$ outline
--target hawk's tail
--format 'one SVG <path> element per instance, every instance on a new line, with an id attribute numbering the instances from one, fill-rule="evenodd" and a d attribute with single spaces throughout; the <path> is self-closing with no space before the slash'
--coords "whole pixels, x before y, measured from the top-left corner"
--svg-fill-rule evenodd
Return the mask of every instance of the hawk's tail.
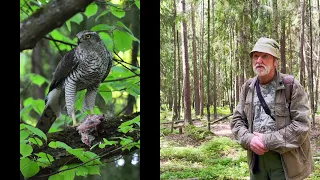
<path id="1" fill-rule="evenodd" d="M 55 121 L 57 117 L 52 108 L 50 107 L 52 106 L 46 106 L 42 114 L 39 119 L 37 124 L 36 127 L 43 131 L 46 135 L 52 125 Z"/>

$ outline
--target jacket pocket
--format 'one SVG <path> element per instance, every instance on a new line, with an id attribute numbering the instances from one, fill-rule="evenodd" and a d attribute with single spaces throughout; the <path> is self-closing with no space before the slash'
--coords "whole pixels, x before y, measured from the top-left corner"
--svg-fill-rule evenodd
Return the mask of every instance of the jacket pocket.
<path id="1" fill-rule="evenodd" d="M 277 128 L 280 129 L 290 124 L 291 123 L 289 110 L 286 106 L 285 104 L 276 104 L 275 108 L 275 112 Z"/>

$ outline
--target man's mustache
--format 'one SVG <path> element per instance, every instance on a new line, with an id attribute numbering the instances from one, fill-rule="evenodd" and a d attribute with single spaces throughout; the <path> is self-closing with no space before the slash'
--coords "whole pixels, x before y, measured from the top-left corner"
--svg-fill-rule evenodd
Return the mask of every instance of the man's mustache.
<path id="1" fill-rule="evenodd" d="M 266 70 L 267 67 L 265 65 L 261 64 L 257 64 L 253 67 L 256 68 L 259 66 L 261 66 L 265 68 Z"/>

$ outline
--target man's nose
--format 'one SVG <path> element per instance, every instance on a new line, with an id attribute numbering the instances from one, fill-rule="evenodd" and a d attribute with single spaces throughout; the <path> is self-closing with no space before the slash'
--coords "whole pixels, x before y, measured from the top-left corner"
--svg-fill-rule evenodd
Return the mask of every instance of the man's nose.
<path id="1" fill-rule="evenodd" d="M 262 63 L 262 57 L 260 56 L 258 56 L 257 60 L 256 58 L 256 63 Z"/>

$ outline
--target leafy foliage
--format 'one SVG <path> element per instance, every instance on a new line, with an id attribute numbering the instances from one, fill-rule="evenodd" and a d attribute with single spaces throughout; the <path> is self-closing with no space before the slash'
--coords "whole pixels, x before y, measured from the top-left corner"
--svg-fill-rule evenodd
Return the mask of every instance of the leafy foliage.
<path id="1" fill-rule="evenodd" d="M 140 71 L 138 67 L 130 65 L 132 60 L 131 55 L 133 41 L 140 42 L 131 28 L 132 23 L 128 20 L 127 11 L 132 8 L 136 8 L 140 9 L 140 1 L 125 0 L 127 1 L 98 2 L 94 2 L 87 6 L 84 12 L 77 13 L 65 22 L 62 26 L 51 31 L 46 37 L 53 40 L 48 41 L 48 45 L 43 45 L 41 54 L 43 65 L 41 74 L 34 73 L 35 66 L 32 61 L 33 50 L 26 50 L 20 53 L 20 75 L 20 86 L 21 100 L 20 119 L 24 124 L 20 124 L 20 169 L 24 177 L 27 178 L 34 176 L 39 172 L 41 168 L 50 168 L 52 164 L 56 161 L 52 155 L 43 152 L 33 153 L 33 146 L 41 147 L 47 143 L 47 137 L 43 132 L 34 127 L 38 118 L 45 108 L 44 99 L 37 98 L 34 89 L 41 87 L 45 89 L 44 95 L 48 93 L 49 85 L 52 78 L 52 73 L 58 62 L 65 53 L 73 48 L 77 44 L 75 36 L 78 32 L 84 29 L 89 29 L 98 32 L 105 45 L 110 51 L 115 53 L 113 66 L 109 75 L 105 81 L 99 88 L 98 94 L 102 101 L 94 107 L 94 112 L 98 114 L 104 113 L 108 113 L 108 106 L 113 105 L 114 109 L 112 115 L 122 112 L 126 104 L 127 97 L 132 94 L 138 102 L 140 97 Z M 92 152 L 81 149 L 73 148 L 63 142 L 55 141 L 49 142 L 49 148 L 60 148 L 65 150 L 70 154 L 85 163 L 84 165 L 76 164 L 70 164 L 57 168 L 60 172 L 49 177 L 49 179 L 73 179 L 77 176 L 99 175 L 102 164 L 99 156 Z M 129 123 L 123 123 L 119 128 L 119 132 L 124 132 L 126 136 L 120 137 L 115 141 L 104 139 L 104 141 L 97 144 L 102 149 L 112 145 L 120 144 L 124 146 L 123 150 L 130 149 L 134 146 L 140 148 L 140 141 L 134 142 L 128 133 L 140 129 L 140 117 L 131 120 Z M 44 7 L 49 1 L 45 0 L 20 0 L 20 21 L 23 21 L 34 13 L 39 9 Z M 63 124 L 72 122 L 70 117 L 63 112 L 50 129 L 49 133 L 60 131 Z M 76 110 L 76 118 L 80 121 L 88 112 L 82 112 L 82 103 L 84 98 L 85 90 L 77 93 Z M 139 107 L 135 107 L 134 111 L 139 111 Z M 140 58 L 137 56 L 138 62 L 139 65 Z"/>

